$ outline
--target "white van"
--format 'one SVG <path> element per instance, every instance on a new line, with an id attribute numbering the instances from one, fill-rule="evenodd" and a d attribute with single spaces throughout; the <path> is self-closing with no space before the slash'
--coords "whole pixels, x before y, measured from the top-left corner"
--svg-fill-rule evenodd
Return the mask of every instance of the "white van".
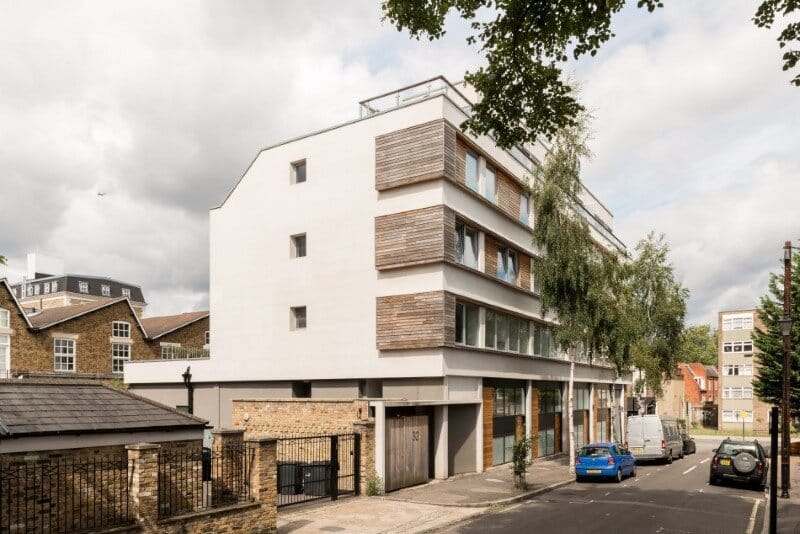
<path id="1" fill-rule="evenodd" d="M 670 464 L 674 458 L 683 458 L 683 444 L 676 420 L 668 416 L 650 415 L 628 416 L 626 431 L 626 444 L 637 460 L 662 460 Z"/>

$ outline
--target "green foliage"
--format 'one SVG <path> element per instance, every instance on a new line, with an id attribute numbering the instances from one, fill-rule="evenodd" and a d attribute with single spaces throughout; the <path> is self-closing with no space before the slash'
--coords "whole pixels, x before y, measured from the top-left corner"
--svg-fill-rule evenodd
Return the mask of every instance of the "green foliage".
<path id="1" fill-rule="evenodd" d="M 515 442 L 512 447 L 512 470 L 515 475 L 520 475 L 525 473 L 527 469 L 531 464 L 530 455 L 533 436 L 529 436 L 516 441 Z"/>
<path id="2" fill-rule="evenodd" d="M 763 401 L 781 407 L 782 392 L 783 356 L 781 331 L 779 321 L 783 316 L 783 275 L 771 273 L 768 285 L 768 293 L 761 297 L 757 314 L 764 327 L 754 329 L 753 342 L 758 351 L 755 356 L 759 365 L 753 380 L 753 388 L 755 395 Z M 800 347 L 800 325 L 797 320 L 800 307 L 800 254 L 794 254 L 792 265 L 792 316 L 795 320 L 792 329 L 791 341 L 793 349 L 791 357 L 790 392 L 790 405 L 794 415 L 800 415 L 800 359 L 797 348 Z"/>
<path id="3" fill-rule="evenodd" d="M 535 276 L 541 287 L 542 313 L 554 312 L 561 324 L 556 337 L 563 349 L 574 348 L 582 344 L 590 357 L 604 349 L 621 370 L 628 364 L 628 344 L 625 340 L 625 322 L 621 315 L 619 277 L 621 270 L 620 258 L 617 253 L 599 247 L 593 242 L 587 221 L 575 213 L 574 207 L 582 187 L 580 180 L 581 160 L 592 156 L 587 146 L 588 116 L 582 115 L 575 126 L 565 128 L 557 134 L 544 165 L 537 167 L 534 173 L 534 188 L 535 219 L 533 239 L 536 246 L 545 253 L 542 261 L 537 262 Z"/>
<path id="4" fill-rule="evenodd" d="M 5 265 L 7 261 L 5 257 L 1 253 L 0 255 L 0 265 Z"/>
<path id="5" fill-rule="evenodd" d="M 800 11 L 800 1 L 796 0 L 764 0 L 759 6 L 753 20 L 756 25 L 763 28 L 771 28 L 775 21 L 777 15 L 787 16 L 794 12 Z M 800 22 L 794 22 L 786 25 L 779 35 L 777 40 L 781 49 L 785 49 L 788 44 L 800 42 Z M 784 62 L 782 69 L 785 71 L 795 68 L 800 60 L 800 49 L 790 50 L 785 50 L 782 58 Z M 791 80 L 792 84 L 800 87 L 800 73 Z"/>
<path id="6" fill-rule="evenodd" d="M 593 240 L 587 222 L 573 210 L 582 188 L 580 180 L 581 160 L 591 156 L 587 146 L 588 116 L 582 115 L 575 126 L 565 128 L 557 134 L 545 162 L 534 171 L 535 222 L 533 236 L 534 244 L 545 254 L 535 265 L 535 276 L 540 283 L 543 314 L 553 311 L 560 325 L 556 338 L 563 349 L 573 349 L 582 346 L 590 356 L 603 352 L 610 358 L 619 373 L 626 371 L 632 362 L 646 370 L 648 385 L 658 393 L 662 378 L 674 368 L 683 330 L 687 292 L 675 279 L 673 266 L 668 261 L 669 248 L 663 237 L 652 233 L 637 244 L 635 258 L 622 257 L 619 253 L 601 246 Z"/>
<path id="7" fill-rule="evenodd" d="M 550 139 L 563 129 L 577 126 L 584 108 L 577 99 L 573 88 L 563 80 L 563 68 L 570 58 L 577 59 L 586 55 L 593 56 L 614 34 L 611 30 L 612 19 L 625 5 L 625 0 L 588 1 L 583 0 L 401 0 L 385 0 L 382 6 L 384 16 L 401 31 L 405 30 L 416 39 L 440 39 L 445 33 L 444 26 L 447 14 L 452 10 L 469 22 L 474 32 L 467 40 L 468 44 L 479 44 L 487 65 L 465 75 L 465 81 L 472 85 L 484 98 L 473 107 L 473 114 L 463 126 L 475 134 L 491 134 L 500 146 L 507 148 L 535 140 L 542 135 Z M 763 0 L 753 21 L 759 26 L 770 27 L 778 14 L 786 15 L 800 9 L 799 0 Z M 800 23 L 788 24 L 778 39 L 781 48 L 798 39 Z M 784 53 L 784 71 L 795 67 L 800 55 L 797 50 Z M 664 4 L 659 0 L 637 0 L 636 5 L 651 12 Z M 800 75 L 792 81 L 800 86 Z"/>
<path id="8" fill-rule="evenodd" d="M 631 324 L 634 341 L 631 348 L 634 364 L 646 370 L 646 383 L 655 392 L 660 394 L 662 378 L 669 376 L 676 367 L 683 332 L 686 307 L 685 303 L 690 293 L 675 278 L 673 265 L 669 261 L 668 257 L 670 249 L 662 234 L 657 236 L 652 232 L 636 245 L 636 257 L 626 268 L 627 274 L 625 282 L 630 298 L 627 309 L 628 317 L 634 318 Z"/>
<path id="9" fill-rule="evenodd" d="M 718 366 L 718 357 L 717 338 L 715 333 L 713 333 L 709 324 L 701 324 L 686 328 L 682 335 L 680 352 L 678 356 L 680 362 L 697 362 L 707 365 Z"/>
<path id="10" fill-rule="evenodd" d="M 373 473 L 367 478 L 366 494 L 369 496 L 378 496 L 383 494 L 383 487 L 384 487 L 382 478 Z"/>

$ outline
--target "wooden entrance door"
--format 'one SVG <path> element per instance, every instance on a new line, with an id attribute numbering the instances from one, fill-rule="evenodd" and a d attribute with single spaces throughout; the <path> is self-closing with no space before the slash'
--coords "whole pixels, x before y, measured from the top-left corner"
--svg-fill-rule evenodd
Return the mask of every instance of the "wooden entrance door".
<path id="1" fill-rule="evenodd" d="M 429 466 L 428 459 L 428 415 L 423 415 L 389 417 L 386 421 L 386 472 L 385 489 L 390 491 L 428 481 Z"/>

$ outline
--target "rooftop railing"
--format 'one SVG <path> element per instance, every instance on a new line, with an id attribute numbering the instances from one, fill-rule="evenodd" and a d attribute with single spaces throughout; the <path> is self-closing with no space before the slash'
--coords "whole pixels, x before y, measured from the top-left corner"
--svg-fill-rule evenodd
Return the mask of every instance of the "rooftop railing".
<path id="1" fill-rule="evenodd" d="M 359 113 L 361 118 L 365 118 L 403 106 L 423 101 L 438 96 L 445 96 L 468 117 L 472 114 L 472 104 L 468 98 L 443 76 L 439 76 L 359 102 Z M 574 207 L 577 213 L 584 218 L 593 229 L 621 252 L 625 253 L 627 249 L 623 242 L 613 234 L 612 230 L 602 221 L 584 206 L 580 200 L 574 198 Z M 515 146 L 505 151 L 529 172 L 533 172 L 539 162 L 533 157 L 529 151 L 521 147 Z M 547 153 L 551 149 L 544 143 L 537 140 L 537 145 Z M 585 191 L 600 204 L 600 203 L 590 191 Z"/>

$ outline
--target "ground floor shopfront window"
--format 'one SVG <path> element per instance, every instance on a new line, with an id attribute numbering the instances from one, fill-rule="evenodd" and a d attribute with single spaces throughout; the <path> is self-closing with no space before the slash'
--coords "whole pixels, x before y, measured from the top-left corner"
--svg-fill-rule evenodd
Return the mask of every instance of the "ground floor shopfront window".
<path id="1" fill-rule="evenodd" d="M 538 434 L 538 454 L 540 457 L 555 454 L 561 451 L 560 426 L 562 407 L 561 389 L 556 388 L 540 391 L 539 395 Z"/>
<path id="2" fill-rule="evenodd" d="M 524 415 L 523 403 L 524 399 L 524 393 L 522 387 L 495 387 L 493 426 L 493 465 L 498 465 L 512 461 L 513 445 L 516 438 L 516 420 L 518 415 Z"/>

